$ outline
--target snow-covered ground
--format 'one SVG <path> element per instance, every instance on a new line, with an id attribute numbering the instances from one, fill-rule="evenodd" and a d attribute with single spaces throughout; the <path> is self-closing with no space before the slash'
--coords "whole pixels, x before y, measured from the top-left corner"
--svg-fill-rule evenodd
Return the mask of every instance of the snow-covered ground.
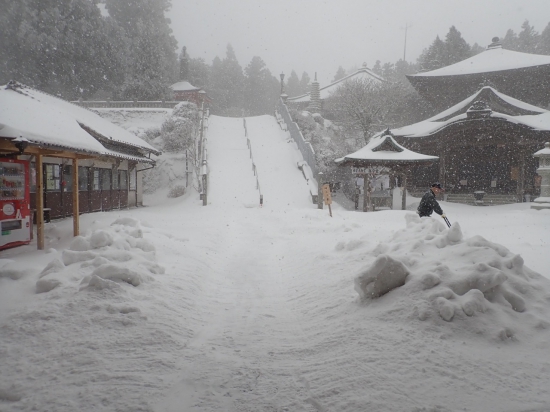
<path id="1" fill-rule="evenodd" d="M 148 208 L 81 215 L 82 237 L 71 239 L 71 219 L 47 223 L 47 251 L 36 251 L 36 244 L 0 252 L 0 411 L 324 411 L 548 411 L 550 403 L 550 297 L 549 211 L 531 211 L 528 204 L 488 207 L 441 203 L 454 226 L 448 230 L 439 217 L 421 219 L 409 211 L 353 212 L 333 203 L 333 217 L 312 205 L 307 184 L 296 164 L 299 152 L 270 116 L 246 119 L 264 201 L 261 208 L 241 119 L 211 117 L 208 138 L 210 185 L 207 207 L 192 190 L 176 200 L 153 195 L 145 199 Z M 377 299 L 369 297 L 389 283 L 400 285 Z"/>

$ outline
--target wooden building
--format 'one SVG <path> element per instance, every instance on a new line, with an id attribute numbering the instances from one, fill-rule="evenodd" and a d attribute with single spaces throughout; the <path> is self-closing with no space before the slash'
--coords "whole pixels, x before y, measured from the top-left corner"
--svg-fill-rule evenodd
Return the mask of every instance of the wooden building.
<path id="1" fill-rule="evenodd" d="M 195 103 L 199 109 L 202 104 L 208 105 L 211 103 L 211 99 L 207 95 L 206 91 L 201 88 L 196 87 L 186 81 L 181 81 L 171 85 L 170 88 L 173 92 L 173 99 L 176 101 L 187 101 Z"/>
<path id="2" fill-rule="evenodd" d="M 27 160 L 30 164 L 30 208 L 35 209 L 38 228 L 38 247 L 43 247 L 42 227 L 45 209 L 49 218 L 73 216 L 76 236 L 78 233 L 78 214 L 126 208 L 142 204 L 141 172 L 154 166 L 155 162 L 150 155 L 160 155 L 159 151 L 138 137 L 104 119 L 87 109 L 15 82 L 10 83 L 0 87 L 0 157 Z"/>
<path id="3" fill-rule="evenodd" d="M 439 156 L 438 164 L 428 168 L 418 169 L 411 174 L 412 186 L 424 188 L 434 181 L 440 181 L 450 193 L 472 193 L 476 191 L 483 191 L 487 193 L 513 195 L 520 203 L 526 194 L 537 195 L 536 178 L 537 163 L 533 156 L 536 151 L 541 149 L 546 141 L 550 141 L 550 111 L 529 104 L 501 93 L 491 87 L 486 86 L 459 103 L 431 118 L 415 124 L 395 129 L 391 131 L 399 143 L 412 150 L 427 154 Z"/>
<path id="4" fill-rule="evenodd" d="M 501 92 L 525 102 L 546 108 L 550 102 L 550 56 L 524 53 L 503 49 L 498 38 L 494 38 L 486 50 L 472 57 L 452 65 L 430 71 L 407 76 L 409 81 L 422 97 L 429 101 L 438 109 L 443 110 L 467 98 L 485 85 L 491 85 Z"/>

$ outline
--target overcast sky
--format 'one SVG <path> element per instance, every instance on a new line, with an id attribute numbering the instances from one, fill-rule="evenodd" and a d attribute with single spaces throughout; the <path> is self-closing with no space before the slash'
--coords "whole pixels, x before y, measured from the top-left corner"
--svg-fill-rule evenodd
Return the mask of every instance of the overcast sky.
<path id="1" fill-rule="evenodd" d="M 224 57 L 227 44 L 231 43 L 243 68 L 249 63 L 253 56 L 260 56 L 275 76 L 283 72 L 288 76 L 293 69 L 300 75 L 305 70 L 312 78 L 316 71 L 322 87 L 329 83 L 340 65 L 346 69 L 361 66 L 365 61 L 370 68 L 377 60 L 393 63 L 404 56 L 405 27 L 408 26 L 406 56 L 406 61 L 416 61 L 422 50 L 430 45 L 438 34 L 443 39 L 451 26 L 455 26 L 470 45 L 476 43 L 486 47 L 494 36 L 503 36 L 510 27 L 518 34 L 525 19 L 540 33 L 550 21 L 550 0 L 296 0 L 172 0 L 172 9 L 169 14 L 172 21 L 172 27 L 180 48 L 185 45 L 191 57 L 202 57 L 210 64 L 215 56 Z"/>

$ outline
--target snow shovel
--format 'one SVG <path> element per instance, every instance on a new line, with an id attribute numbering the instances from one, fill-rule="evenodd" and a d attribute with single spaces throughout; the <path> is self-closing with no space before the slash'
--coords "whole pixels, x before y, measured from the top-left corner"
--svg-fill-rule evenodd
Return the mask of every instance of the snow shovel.
<path id="1" fill-rule="evenodd" d="M 451 226 L 451 224 L 448 219 L 445 215 L 442 215 L 442 217 L 446 223 L 449 229 Z"/>

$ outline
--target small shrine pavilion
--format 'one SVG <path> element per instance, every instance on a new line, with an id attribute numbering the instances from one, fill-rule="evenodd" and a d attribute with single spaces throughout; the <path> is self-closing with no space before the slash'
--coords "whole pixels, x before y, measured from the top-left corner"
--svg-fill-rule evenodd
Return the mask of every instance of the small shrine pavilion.
<path id="1" fill-rule="evenodd" d="M 406 202 L 407 182 L 409 179 L 412 171 L 417 170 L 416 168 L 429 166 L 438 160 L 437 156 L 423 154 L 414 152 L 397 143 L 389 129 L 373 137 L 366 146 L 351 154 L 335 160 L 340 167 L 350 166 L 354 173 L 364 175 L 364 190 L 363 211 L 367 211 L 372 208 L 372 200 L 371 198 L 372 188 L 370 184 L 371 178 L 375 178 L 378 174 L 386 174 L 393 177 L 400 176 L 403 190 L 402 195 L 402 209 L 406 210 Z M 390 184 L 392 188 L 394 179 L 390 179 Z"/>

